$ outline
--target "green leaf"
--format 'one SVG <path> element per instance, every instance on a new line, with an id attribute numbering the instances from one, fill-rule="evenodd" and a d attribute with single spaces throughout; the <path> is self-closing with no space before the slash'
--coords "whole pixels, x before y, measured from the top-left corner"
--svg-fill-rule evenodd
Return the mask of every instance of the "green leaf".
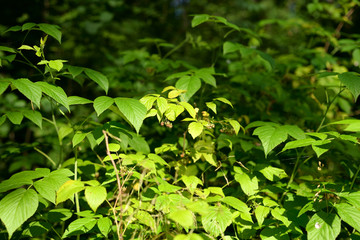
<path id="1" fill-rule="evenodd" d="M 198 14 L 200 15 L 195 15 L 193 19 L 192 20 L 191 25 L 193 28 L 209 20 L 210 16 L 206 14 Z"/>
<path id="2" fill-rule="evenodd" d="M 349 192 L 344 192 L 339 194 L 340 197 L 341 195 L 341 197 L 346 199 L 349 203 L 356 207 L 360 206 L 360 191 L 356 191 L 358 192 L 347 193 Z"/>
<path id="3" fill-rule="evenodd" d="M 235 175 L 235 180 L 239 183 L 240 183 L 241 188 L 246 195 L 250 196 L 255 194 L 258 190 L 258 180 L 256 176 L 251 178 L 250 177 L 248 174 L 241 170 L 241 168 L 238 168 L 237 172 Z"/>
<path id="4" fill-rule="evenodd" d="M 264 149 L 265 157 L 267 157 L 267 154 L 278 145 L 283 142 L 287 139 L 288 135 L 286 130 L 282 128 L 276 128 L 270 125 L 266 125 L 257 128 L 254 130 L 253 135 L 257 135 L 262 143 Z"/>
<path id="5" fill-rule="evenodd" d="M 34 171 L 24 171 L 17 173 L 13 175 L 7 180 L 2 181 L 0 184 L 0 192 L 4 192 L 12 189 L 20 187 L 24 185 L 28 185 L 33 184 L 33 179 L 44 177 L 50 173 L 50 170 L 46 168 L 38 168 Z"/>
<path id="6" fill-rule="evenodd" d="M 195 71 L 195 75 L 201 79 L 206 83 L 214 87 L 216 87 L 216 80 L 213 76 L 214 73 L 215 75 L 215 71 L 214 68 L 204 68 Z"/>
<path id="7" fill-rule="evenodd" d="M 76 132 L 73 137 L 72 142 L 73 148 L 83 141 L 85 138 L 90 132 L 84 133 L 80 132 Z"/>
<path id="8" fill-rule="evenodd" d="M 342 221 L 346 222 L 348 224 L 359 232 L 360 232 L 360 211 L 358 207 L 357 208 L 346 203 L 340 203 L 335 205 L 336 210 Z"/>
<path id="9" fill-rule="evenodd" d="M 65 231 L 62 237 L 62 238 L 66 238 L 75 235 L 77 235 L 89 232 L 92 228 L 96 225 L 97 221 L 95 218 L 79 218 L 70 223 L 68 227 Z"/>
<path id="10" fill-rule="evenodd" d="M 243 212 L 248 213 L 250 210 L 246 204 L 237 198 L 236 198 L 232 196 L 227 196 L 221 200 L 225 203 L 237 210 L 241 212 Z"/>
<path id="11" fill-rule="evenodd" d="M 0 126 L 5 122 L 7 117 L 5 116 L 7 115 L 4 115 L 0 117 Z"/>
<path id="12" fill-rule="evenodd" d="M 196 118 L 196 112 L 193 106 L 190 104 L 186 102 L 179 102 L 179 104 L 183 106 L 185 108 L 192 118 Z"/>
<path id="13" fill-rule="evenodd" d="M 356 102 L 358 97 L 360 94 L 360 77 L 359 75 L 352 72 L 344 72 L 346 73 L 339 74 L 338 77 L 342 83 L 346 86 L 353 95 L 355 99 L 355 103 Z"/>
<path id="14" fill-rule="evenodd" d="M 48 220 L 51 222 L 63 222 L 72 217 L 73 213 L 72 214 L 72 210 L 68 209 L 60 208 L 56 208 L 58 209 L 52 209 L 48 212 L 47 219 Z"/>
<path id="15" fill-rule="evenodd" d="M 157 107 L 161 115 L 167 110 L 169 106 L 168 107 L 168 103 L 166 99 L 162 97 L 158 97 L 160 98 L 157 98 L 156 103 L 157 101 Z"/>
<path id="16" fill-rule="evenodd" d="M 266 217 L 269 213 L 270 212 L 270 208 L 269 207 L 265 207 L 265 206 L 260 205 L 256 207 L 255 212 L 255 216 L 259 225 L 260 229 L 261 228 L 264 221 Z"/>
<path id="17" fill-rule="evenodd" d="M 92 101 L 82 97 L 76 96 L 72 96 L 68 97 L 68 101 L 67 99 L 69 105 L 77 105 L 90 104 L 94 102 Z"/>
<path id="18" fill-rule="evenodd" d="M 216 108 L 216 104 L 212 102 L 206 102 L 206 106 L 210 109 L 216 114 L 217 114 Z"/>
<path id="19" fill-rule="evenodd" d="M 42 91 L 57 102 L 58 103 L 64 106 L 70 112 L 69 104 L 68 103 L 68 99 L 66 94 L 62 88 L 54 85 L 52 85 L 46 82 L 39 82 L 41 81 L 35 83 L 39 86 L 40 86 Z"/>
<path id="20" fill-rule="evenodd" d="M 204 125 L 198 122 L 191 122 L 188 127 L 188 130 L 191 135 L 193 138 L 194 139 L 200 135 L 203 131 L 204 126 L 202 126 Z"/>
<path id="21" fill-rule="evenodd" d="M 107 96 L 101 96 L 97 98 L 94 101 L 93 105 L 96 112 L 98 116 L 110 107 L 114 102 L 115 101 L 111 98 Z"/>
<path id="22" fill-rule="evenodd" d="M 129 138 L 129 145 L 137 152 L 146 154 L 150 153 L 150 149 L 149 145 L 146 140 L 142 137 L 133 133 L 131 133 L 131 138 Z"/>
<path id="23" fill-rule="evenodd" d="M 36 50 L 32 47 L 27 45 L 23 45 L 19 47 L 18 50 L 31 50 L 35 51 Z"/>
<path id="24" fill-rule="evenodd" d="M 202 238 L 199 234 L 193 233 L 191 233 L 187 235 L 183 234 L 177 234 L 174 238 L 174 240 L 204 240 L 204 238 Z"/>
<path id="25" fill-rule="evenodd" d="M 201 155 L 205 160 L 206 161 L 212 165 L 216 167 L 217 167 L 216 158 L 214 154 L 210 153 L 201 153 Z"/>
<path id="26" fill-rule="evenodd" d="M 223 102 L 224 103 L 230 105 L 233 109 L 233 106 L 231 102 L 227 99 L 222 97 L 218 97 L 220 98 L 215 98 L 214 100 Z"/>
<path id="27" fill-rule="evenodd" d="M 170 104 L 169 103 L 169 107 L 168 109 L 165 113 L 165 115 L 169 121 L 175 121 L 176 119 L 185 109 L 182 105 Z"/>
<path id="28" fill-rule="evenodd" d="M 66 65 L 67 68 L 69 72 L 72 76 L 74 78 L 80 74 L 84 71 L 84 68 L 82 67 L 73 66 L 69 65 Z"/>
<path id="29" fill-rule="evenodd" d="M 135 129 L 137 133 L 138 133 L 142 124 L 144 119 L 145 119 L 147 111 L 146 107 L 138 100 L 129 98 L 117 98 L 116 97 L 115 102 L 118 108 L 125 118 Z"/>
<path id="30" fill-rule="evenodd" d="M 84 71 L 87 76 L 101 87 L 106 93 L 107 95 L 109 86 L 108 78 L 106 76 L 99 72 L 91 69 L 85 68 L 84 67 Z"/>
<path id="31" fill-rule="evenodd" d="M 286 214 L 287 210 L 283 208 L 275 207 L 277 208 L 272 209 L 271 212 L 272 216 L 276 219 L 280 220 L 286 227 L 290 227 L 289 226 L 292 222 L 287 218 Z"/>
<path id="32" fill-rule="evenodd" d="M 58 71 L 59 72 L 63 67 L 63 62 L 66 62 L 66 60 L 50 60 L 49 63 L 49 67 Z"/>
<path id="33" fill-rule="evenodd" d="M 148 95 L 145 96 L 140 99 L 140 102 L 148 109 L 146 110 L 150 110 L 152 107 L 155 101 L 157 100 L 158 96 Z"/>
<path id="34" fill-rule="evenodd" d="M 227 41 L 223 45 L 223 52 L 224 56 L 225 54 L 235 52 L 240 50 L 241 49 L 241 45 Z"/>
<path id="35" fill-rule="evenodd" d="M 12 112 L 8 111 L 7 113 L 6 111 L 6 115 L 9 120 L 14 124 L 18 124 L 17 125 L 21 124 L 21 123 L 23 119 L 23 114 L 19 112 Z"/>
<path id="36" fill-rule="evenodd" d="M 148 212 L 140 210 L 140 211 L 137 212 L 135 216 L 139 222 L 140 223 L 145 225 L 151 228 L 152 231 L 155 231 L 156 229 L 156 223 L 154 219 Z"/>
<path id="37" fill-rule="evenodd" d="M 165 213 L 169 213 L 171 209 L 189 204 L 191 204 L 191 201 L 183 196 L 178 194 L 164 194 L 166 195 L 161 195 L 156 198 L 156 201 L 155 208 L 157 211 L 161 211 Z M 188 208 L 193 211 L 195 210 L 189 207 Z M 203 201 L 202 202 L 206 205 L 207 203 Z M 200 205 L 203 206 L 205 205 Z"/>
<path id="38" fill-rule="evenodd" d="M 238 121 L 231 119 L 229 119 L 227 120 L 234 129 L 236 135 L 237 135 L 241 127 L 240 123 Z"/>
<path id="39" fill-rule="evenodd" d="M 23 115 L 34 123 L 42 129 L 42 116 L 40 112 L 31 110 L 25 110 L 24 112 L 23 110 Z"/>
<path id="40" fill-rule="evenodd" d="M 110 153 L 111 152 L 118 152 L 120 149 L 121 148 L 120 144 L 113 143 L 109 143 L 108 145 Z"/>
<path id="41" fill-rule="evenodd" d="M 202 223 L 204 228 L 206 232 L 210 233 L 213 237 L 216 237 L 224 233 L 226 229 L 232 222 L 232 216 L 231 211 L 227 208 L 221 205 L 219 205 L 215 207 L 210 207 L 208 213 L 202 216 Z"/>
<path id="42" fill-rule="evenodd" d="M 38 196 L 36 192 L 32 189 L 27 190 L 20 188 L 6 195 L 0 202 L 0 218 L 4 224 L 7 230 L 9 235 L 9 240 L 15 231 L 15 230 L 20 227 L 23 223 L 35 213 L 38 207 Z"/>
<path id="43" fill-rule="evenodd" d="M 286 144 L 282 150 L 282 152 L 291 149 L 298 148 L 307 146 L 311 145 L 317 141 L 318 140 L 316 140 L 312 138 L 305 138 L 307 139 L 302 139 L 291 141 L 287 143 Z"/>
<path id="44" fill-rule="evenodd" d="M 3 51 L 12 53 L 16 53 L 16 50 L 12 48 L 4 46 L 0 46 L 0 51 Z"/>
<path id="45" fill-rule="evenodd" d="M 331 146 L 329 143 L 331 143 L 331 140 L 320 140 L 316 141 L 316 142 L 312 144 L 312 148 L 315 152 L 316 153 L 318 158 L 323 154 L 329 150 Z"/>
<path id="46" fill-rule="evenodd" d="M 184 183 L 186 187 L 187 187 L 191 194 L 194 194 L 195 190 L 197 187 L 197 185 L 203 185 L 202 181 L 197 177 L 195 176 L 189 176 L 184 175 L 181 179 Z"/>
<path id="47" fill-rule="evenodd" d="M 16 87 L 19 91 L 31 101 L 39 108 L 40 108 L 40 102 L 42 94 L 42 92 L 41 87 L 32 82 L 29 79 L 23 78 L 15 80 L 12 81 L 12 85 Z"/>
<path id="48" fill-rule="evenodd" d="M 61 45 L 61 40 L 62 34 L 57 25 L 54 25 L 43 23 L 39 24 L 38 25 L 38 26 L 40 29 L 42 31 L 56 39 Z"/>
<path id="49" fill-rule="evenodd" d="M 8 29 L 1 34 L 3 34 L 10 31 L 20 31 L 22 29 L 21 26 L 15 25 L 17 26 L 13 26 Z"/>
<path id="50" fill-rule="evenodd" d="M 148 153 L 148 158 L 152 160 L 156 163 L 159 163 L 161 165 L 167 165 L 167 166 L 169 165 L 164 159 L 157 155 L 152 153 L 150 153 L 149 155 Z"/>
<path id="51" fill-rule="evenodd" d="M 176 208 L 178 209 L 172 209 L 168 215 L 168 217 L 174 221 L 175 222 L 179 224 L 186 229 L 191 227 L 194 226 L 195 215 L 194 214 L 192 211 L 186 209 L 182 209 Z"/>
<path id="52" fill-rule="evenodd" d="M 50 223 L 42 221 L 32 221 L 34 222 L 30 222 L 26 229 L 22 232 L 22 237 L 26 237 L 33 238 L 33 239 L 42 235 L 46 233 L 47 232 L 49 232 L 52 226 Z"/>
<path id="53" fill-rule="evenodd" d="M 106 238 L 111 231 L 112 223 L 112 222 L 109 217 L 105 217 L 98 219 L 97 224 L 97 225 L 101 233 L 102 233 Z"/>
<path id="54" fill-rule="evenodd" d="M 182 94 L 181 95 L 181 101 L 186 102 L 200 89 L 201 85 L 201 81 L 198 77 L 192 76 L 183 76 L 185 77 L 181 77 L 176 83 L 175 86 L 177 89 L 186 90 L 186 92 Z"/>
<path id="55" fill-rule="evenodd" d="M 262 230 L 260 234 L 261 240 L 288 240 L 290 239 L 288 233 L 289 229 L 283 226 L 268 226 Z"/>
<path id="56" fill-rule="evenodd" d="M 97 209 L 106 199 L 107 195 L 107 193 L 106 188 L 102 186 L 89 186 L 85 188 L 85 198 L 91 208 L 95 213 Z"/>
<path id="57" fill-rule="evenodd" d="M 335 214 L 328 214 L 324 212 L 320 211 L 320 212 L 314 214 L 311 218 L 306 226 L 307 235 L 307 239 L 310 240 L 317 240 L 322 239 L 331 240 L 335 240 L 336 238 L 339 234 L 341 230 L 341 221 L 339 217 Z"/>
<path id="58" fill-rule="evenodd" d="M 272 181 L 284 178 L 288 176 L 284 170 L 279 168 L 277 168 L 270 166 L 268 166 L 260 170 L 260 171 L 268 180 Z"/>
<path id="59" fill-rule="evenodd" d="M 159 191 L 169 193 L 175 192 L 183 188 L 181 188 L 181 187 L 173 185 L 164 180 L 161 179 L 159 182 L 161 183 L 158 186 Z"/>
<path id="60" fill-rule="evenodd" d="M 28 23 L 26 23 L 22 25 L 22 31 L 30 30 L 31 29 L 37 25 L 37 24 L 30 22 Z"/>
<path id="61" fill-rule="evenodd" d="M 10 84 L 10 82 L 8 81 L 1 81 L 0 79 L 0 95 L 2 95 L 3 94 Z"/>
<path id="62" fill-rule="evenodd" d="M 75 193 L 82 191 L 85 187 L 83 182 L 76 180 L 69 180 L 63 184 L 59 189 L 57 192 L 56 203 L 57 204 L 58 204 L 72 198 Z"/>
<path id="63" fill-rule="evenodd" d="M 290 136 L 298 140 L 301 139 L 305 139 L 306 137 L 306 136 L 303 130 L 298 127 L 299 126 L 293 125 L 282 125 L 284 126 L 280 126 L 280 128 L 287 132 Z"/>
<path id="64" fill-rule="evenodd" d="M 55 204 L 56 196 L 56 192 L 63 184 L 69 180 L 71 180 L 68 178 L 74 174 L 69 170 L 67 169 L 59 169 L 54 171 L 53 171 L 43 178 L 35 182 L 34 181 L 34 186 L 40 195 L 51 202 Z"/>

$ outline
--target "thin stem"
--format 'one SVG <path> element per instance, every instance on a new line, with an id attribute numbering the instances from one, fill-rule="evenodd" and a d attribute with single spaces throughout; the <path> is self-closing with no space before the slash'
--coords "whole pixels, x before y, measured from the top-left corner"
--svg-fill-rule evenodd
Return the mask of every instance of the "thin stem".
<path id="1" fill-rule="evenodd" d="M 42 76 L 45 76 L 45 74 L 36 66 L 29 60 L 19 51 L 18 53 L 24 58 L 26 62 L 25 62 L 18 60 L 17 61 L 24 63 L 32 67 L 38 71 Z"/>
<path id="2" fill-rule="evenodd" d="M 117 169 L 116 164 L 114 160 L 111 155 L 109 148 L 108 136 L 106 131 L 104 130 L 102 130 L 105 140 L 106 148 L 106 152 L 110 159 L 115 171 L 117 182 L 119 194 L 120 202 L 120 224 L 117 220 L 116 213 L 114 213 L 115 217 L 115 222 L 117 229 L 117 233 L 119 240 L 122 240 L 123 238 L 122 233 L 121 235 L 122 229 L 122 210 L 123 212 L 122 205 L 122 187 L 120 178 L 119 173 Z M 114 205 L 114 210 L 116 207 L 116 205 Z"/>
<path id="3" fill-rule="evenodd" d="M 319 131 L 323 126 L 323 124 L 326 118 L 326 116 L 332 104 L 335 100 L 345 89 L 344 88 L 340 90 L 328 104 L 326 109 L 323 115 L 323 117 L 319 126 L 316 131 L 316 132 L 320 132 Z"/>
<path id="4" fill-rule="evenodd" d="M 171 50 L 164 55 L 163 59 L 165 59 L 172 54 L 181 48 L 188 40 L 188 38 L 185 38 L 181 43 Z"/>
<path id="5" fill-rule="evenodd" d="M 50 157 L 45 153 L 36 147 L 34 147 L 34 151 L 35 150 L 38 152 L 50 161 L 53 166 L 56 167 L 56 165 L 55 161 L 50 158 L 52 157 Z"/>
<path id="6" fill-rule="evenodd" d="M 357 170 L 354 176 L 353 177 L 350 187 L 350 191 L 352 189 L 355 182 L 359 174 L 360 170 L 360 165 L 359 165 Z"/>
<path id="7" fill-rule="evenodd" d="M 77 148 L 75 148 L 75 155 L 74 172 L 74 180 L 77 181 L 78 177 L 78 169 L 77 152 Z M 75 193 L 75 198 L 76 212 L 79 213 L 80 213 L 80 209 L 79 198 L 78 193 Z M 80 240 L 80 234 L 77 235 L 77 240 Z M 78 217 L 79 219 L 79 216 Z"/>

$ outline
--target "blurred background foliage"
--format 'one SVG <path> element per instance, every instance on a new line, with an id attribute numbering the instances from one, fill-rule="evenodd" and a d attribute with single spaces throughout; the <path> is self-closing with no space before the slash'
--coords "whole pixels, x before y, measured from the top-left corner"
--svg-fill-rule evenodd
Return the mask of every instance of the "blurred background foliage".
<path id="1" fill-rule="evenodd" d="M 47 59 L 66 59 L 70 65 L 88 67 L 104 73 L 110 80 L 109 97 L 140 97 L 146 94 L 160 91 L 166 86 L 175 84 L 174 80 L 164 81 L 170 74 L 198 68 L 214 67 L 216 72 L 217 89 L 205 84 L 193 98 L 192 102 L 201 109 L 205 109 L 205 102 L 219 96 L 228 98 L 234 105 L 234 109 L 222 104 L 218 110 L 223 116 L 238 119 L 244 127 L 250 122 L 258 120 L 278 122 L 284 124 L 295 124 L 305 130 L 315 130 L 319 125 L 328 100 L 338 92 L 339 80 L 331 77 L 318 78 L 315 74 L 324 71 L 342 72 L 347 71 L 359 72 L 360 52 L 360 18 L 359 1 L 341 0 L 337 1 L 329 0 L 286 0 L 241 0 L 218 1 L 208 0 L 77 0 L 19 0 L 3 2 L 0 12 L 0 31 L 29 22 L 57 24 L 63 33 L 61 45 L 53 39 L 49 39 L 46 50 Z M 38 158 L 38 153 L 33 151 L 26 155 L 20 154 L 39 142 L 46 143 L 51 151 L 56 154 L 54 133 L 45 133 L 29 122 L 19 125 L 4 123 L 0 128 L 1 159 L 8 159 L 0 163 L 0 171 L 6 173 L 1 177 L 7 177 L 12 172 L 44 164 L 45 160 Z M 141 132 L 150 145 L 151 149 L 171 140 L 175 142 L 184 133 L 182 128 L 163 129 L 156 121 L 146 120 Z M 74 95 L 94 100 L 101 90 L 93 84 L 78 78 L 75 83 L 69 76 L 63 76 L 59 83 L 69 96 Z M 328 119 L 341 119 L 346 116 L 359 117 L 360 109 L 349 92 L 343 92 L 327 114 Z M 34 70 L 21 63 L 15 61 L 10 64 L 3 62 L 0 77 L 36 77 Z M 241 31 L 234 31 L 219 23 L 205 23 L 195 28 L 191 27 L 192 14 L 202 13 L 222 17 L 241 28 Z M 23 32 L 8 32 L 1 35 L 0 45 L 18 48 L 23 42 Z M 26 102 L 14 94 L 9 94 L 0 100 L 0 110 L 4 111 L 7 106 L 25 106 Z M 78 122 L 91 114 L 91 109 L 77 106 L 71 117 Z M 27 45 L 38 44 L 42 32 L 32 32 L 24 39 Z M 225 41 L 238 44 L 240 51 L 223 54 Z M 240 157 L 248 154 L 249 146 L 243 140 L 239 146 Z M 28 160 L 13 162 L 14 156 Z M 100 117 L 113 120 L 111 113 Z M 262 155 L 259 150 L 255 155 Z"/>

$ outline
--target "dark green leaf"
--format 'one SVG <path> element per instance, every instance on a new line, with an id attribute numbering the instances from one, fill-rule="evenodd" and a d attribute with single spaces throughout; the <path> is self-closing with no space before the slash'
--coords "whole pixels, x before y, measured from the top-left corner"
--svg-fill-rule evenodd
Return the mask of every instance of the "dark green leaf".
<path id="1" fill-rule="evenodd" d="M 82 104 L 80 105 L 86 104 L 90 104 L 94 102 L 90 100 L 88 100 L 88 99 L 77 96 L 72 96 L 68 97 L 68 104 L 71 105 L 75 105 Z"/>
<path id="2" fill-rule="evenodd" d="M 27 111 L 23 111 L 23 115 L 34 123 L 41 128 L 42 128 L 42 116 L 40 112 L 31 110 L 25 110 Z"/>
<path id="3" fill-rule="evenodd" d="M 17 89 L 31 101 L 39 108 L 40 108 L 40 102 L 42 94 L 42 92 L 41 87 L 30 81 L 29 79 L 21 78 L 22 79 L 13 80 L 12 83 Z"/>
<path id="4" fill-rule="evenodd" d="M 54 85 L 52 85 L 46 82 L 39 82 L 41 81 L 35 83 L 39 86 L 40 86 L 42 91 L 57 102 L 65 107 L 70 111 L 69 105 L 68 103 L 68 99 L 66 94 L 62 88 Z"/>
<path id="5" fill-rule="evenodd" d="M 116 97 L 115 102 L 118 108 L 127 121 L 135 128 L 136 132 L 139 132 L 141 126 L 146 115 L 147 111 L 146 107 L 138 100 L 129 98 L 117 98 Z"/>
<path id="6" fill-rule="evenodd" d="M 343 84 L 348 88 L 353 95 L 355 99 L 355 103 L 360 93 L 360 77 L 359 75 L 352 72 L 344 72 L 346 73 L 339 74 L 338 77 Z"/>
<path id="7" fill-rule="evenodd" d="M 186 76 L 182 77 L 176 82 L 175 87 L 182 90 L 186 90 L 186 92 L 182 94 L 181 95 L 181 100 L 185 102 L 189 102 L 187 101 L 200 89 L 201 85 L 201 81 L 198 77 L 192 76 Z"/>
<path id="8" fill-rule="evenodd" d="M 205 14 L 198 14 L 200 15 L 195 15 L 193 19 L 192 18 L 191 26 L 194 27 L 195 27 L 201 24 L 202 23 L 206 22 L 210 17 L 209 15 Z"/>
<path id="9" fill-rule="evenodd" d="M 53 37 L 61 44 L 61 40 L 62 34 L 60 30 L 59 31 L 59 26 L 55 25 L 48 24 L 44 23 L 40 23 L 42 24 L 38 24 L 38 26 L 40 29 L 40 30 Z"/>
<path id="10" fill-rule="evenodd" d="M 9 120 L 14 124 L 18 124 L 17 125 L 21 124 L 21 123 L 23 119 L 23 114 L 19 112 L 12 112 L 8 111 L 7 113 L 6 111 L 6 115 Z"/>
<path id="11" fill-rule="evenodd" d="M 106 76 L 99 72 L 91 69 L 85 68 L 84 71 L 87 76 L 101 87 L 105 92 L 107 94 L 109 86 L 108 78 Z"/>

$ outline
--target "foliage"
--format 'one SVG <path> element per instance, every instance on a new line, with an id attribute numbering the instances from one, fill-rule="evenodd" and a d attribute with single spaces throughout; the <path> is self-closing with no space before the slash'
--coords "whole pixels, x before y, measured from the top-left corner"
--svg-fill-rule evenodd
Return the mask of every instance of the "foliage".
<path id="1" fill-rule="evenodd" d="M 341 28 L 351 22 L 351 16 L 360 3 L 356 1 L 341 1 L 335 7 L 324 2 L 314 1 L 305 5 L 304 13 L 318 17 L 319 23 L 308 17 L 283 19 L 270 18 L 241 25 L 217 15 L 192 14 L 191 27 L 184 40 L 176 46 L 159 38 L 144 38 L 139 42 L 148 46 L 120 49 L 111 53 L 97 46 L 98 50 L 107 53 L 106 61 L 113 60 L 112 68 L 98 63 L 102 71 L 80 66 L 56 55 L 76 42 L 77 35 L 66 36 L 66 18 L 81 17 L 82 9 L 73 10 L 59 21 L 62 28 L 56 25 L 30 22 L 8 28 L 3 35 L 19 34 L 24 39 L 18 46 L 0 45 L 1 68 L 5 70 L 0 76 L 0 125 L 2 162 L 0 168 L 4 174 L 0 187 L 0 201 L 1 237 L 15 239 L 27 238 L 48 239 L 234 239 L 355 239 L 360 237 L 359 142 L 360 120 L 356 118 L 360 91 L 358 34 L 340 34 Z M 81 25 L 92 35 L 102 26 L 111 25 L 112 13 L 104 10 L 97 20 L 83 21 Z M 157 6 L 147 9 L 131 5 L 131 10 L 150 14 Z M 257 5 L 245 0 L 247 8 L 265 8 L 271 1 Z M 120 37 L 105 30 L 110 45 Z M 116 1 L 104 1 L 116 9 Z M 81 51 L 93 45 L 79 45 Z M 286 33 L 276 39 L 274 33 Z M 335 30 L 328 21 L 339 25 Z M 40 41 L 32 43 L 34 34 Z M 86 55 L 80 62 L 88 64 Z M 215 55 L 211 61 L 208 53 Z"/>

